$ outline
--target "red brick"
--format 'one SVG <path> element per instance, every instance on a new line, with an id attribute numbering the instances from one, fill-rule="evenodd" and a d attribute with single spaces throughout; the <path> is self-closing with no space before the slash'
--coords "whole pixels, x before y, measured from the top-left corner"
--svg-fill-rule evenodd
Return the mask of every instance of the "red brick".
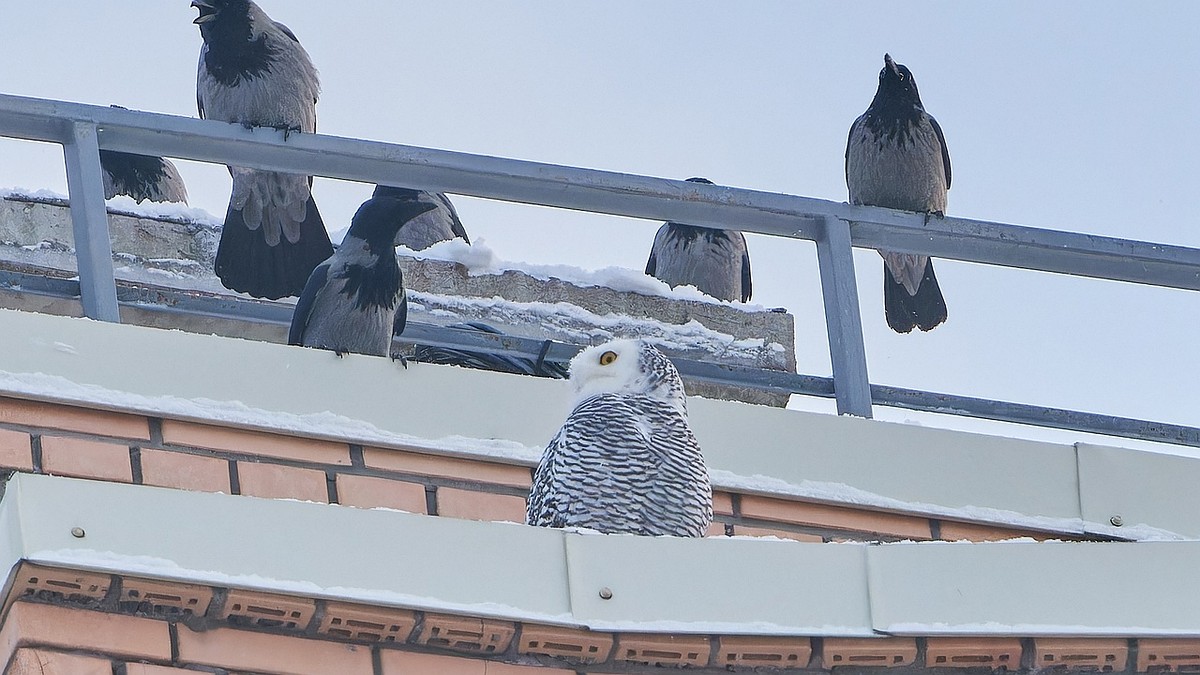
<path id="1" fill-rule="evenodd" d="M 809 662 L 812 652 L 811 640 L 807 638 L 784 637 L 736 636 L 724 636 L 719 639 L 718 666 L 729 668 L 735 667 L 744 668 L 764 667 L 774 669 L 783 668 L 790 669 L 805 668 Z"/>
<path id="2" fill-rule="evenodd" d="M 931 539 L 931 531 L 928 519 L 911 516 L 876 511 L 749 495 L 742 495 L 741 500 L 741 516 L 748 518 L 754 518 L 834 529 L 847 530 L 914 539 Z"/>
<path id="3" fill-rule="evenodd" d="M 826 638 L 823 642 L 822 667 L 826 670 L 842 666 L 864 666 L 893 667 L 910 666 L 915 662 L 917 654 L 916 640 L 911 638 L 881 637 L 879 638 Z"/>
<path id="4" fill-rule="evenodd" d="M 171 420 L 163 420 L 162 425 L 164 443 L 300 461 L 341 465 L 350 465 L 349 446 L 344 443 L 262 432 Z"/>
<path id="5" fill-rule="evenodd" d="M 1128 659 L 1128 641 L 1123 639 L 1053 638 L 1035 638 L 1034 643 L 1034 668 L 1038 670 L 1054 668 L 1103 672 L 1125 672 Z"/>
<path id="6" fill-rule="evenodd" d="M 33 466 L 32 461 L 31 439 L 27 433 L 4 429 L 0 429 L 0 467 L 26 471 L 32 471 Z"/>
<path id="7" fill-rule="evenodd" d="M 14 576 L 10 593 L 10 598 L 35 597 L 39 599 L 88 605 L 98 603 L 106 597 L 112 581 L 111 575 L 105 573 L 54 567 L 46 567 L 25 562 L 21 564 Z"/>
<path id="8" fill-rule="evenodd" d="M 5 671 L 5 675 L 113 675 L 112 662 L 108 659 L 27 648 L 22 648 L 17 650 L 9 666 Z"/>
<path id="9" fill-rule="evenodd" d="M 286 466 L 274 464 L 238 461 L 237 468 L 241 495 L 280 499 L 292 499 L 316 502 L 328 502 L 328 492 L 326 475 L 323 471 Z"/>
<path id="10" fill-rule="evenodd" d="M 505 621 L 460 616 L 426 613 L 422 630 L 415 640 L 417 644 L 465 652 L 483 654 L 498 654 L 506 651 L 515 633 L 515 624 Z"/>
<path id="11" fill-rule="evenodd" d="M 941 540 L 956 541 L 966 540 L 976 542 L 1000 541 L 1011 539 L 1028 537 L 1040 540 L 1045 539 L 1052 535 L 1036 532 L 1010 529 L 987 525 L 950 521 L 941 521 L 940 526 Z"/>
<path id="12" fill-rule="evenodd" d="M 532 624 L 523 624 L 520 640 L 517 651 L 521 654 L 547 656 L 561 658 L 583 663 L 596 663 L 605 661 L 611 653 L 615 637 L 610 633 L 601 633 L 580 629 Z"/>
<path id="13" fill-rule="evenodd" d="M 226 628 L 217 628 L 195 633 L 184 625 L 178 625 L 178 664 L 212 666 L 233 670 L 278 675 L 325 675 L 331 673 L 342 675 L 372 675 L 373 671 L 370 647 Z"/>
<path id="14" fill-rule="evenodd" d="M 515 665 L 486 660 L 389 650 L 381 650 L 381 663 L 383 675 L 576 675 L 574 670 Z"/>
<path id="15" fill-rule="evenodd" d="M 438 515 L 453 518 L 487 521 L 507 521 L 521 523 L 525 521 L 526 500 L 522 497 L 443 487 L 438 487 L 437 494 Z"/>
<path id="16" fill-rule="evenodd" d="M 730 516 L 734 515 L 732 500 L 732 494 L 724 492 L 714 492 L 712 496 L 712 502 L 714 515 L 723 515 Z"/>
<path id="17" fill-rule="evenodd" d="M 421 484 L 375 477 L 347 474 L 337 474 L 336 479 L 338 502 L 343 505 L 364 508 L 385 507 L 413 513 L 425 514 L 427 511 L 425 486 Z"/>
<path id="18" fill-rule="evenodd" d="M 390 643 L 405 643 L 416 625 L 415 612 L 408 610 L 330 601 L 325 604 L 325 611 L 316 632 L 321 635 L 351 640 Z"/>
<path id="19" fill-rule="evenodd" d="M 364 451 L 364 462 L 369 467 L 398 472 L 426 476 L 435 476 L 486 483 L 490 483 L 528 489 L 532 483 L 531 469 L 525 467 L 496 463 L 377 448 L 367 447 Z"/>
<path id="20" fill-rule="evenodd" d="M 19 646 L 33 646 L 75 650 L 93 650 L 125 658 L 170 661 L 171 647 L 167 622 L 137 617 L 105 613 L 89 610 L 26 602 L 17 602 L 12 605 L 0 634 L 0 653 L 7 655 Z"/>
<path id="21" fill-rule="evenodd" d="M 738 536 L 775 537 L 804 542 L 810 542 L 819 543 L 823 542 L 823 537 L 818 535 L 794 532 L 782 529 L 755 527 L 738 524 L 734 524 L 733 535 Z"/>
<path id="22" fill-rule="evenodd" d="M 132 482 L 132 476 L 129 447 L 115 443 L 86 439 L 51 436 L 41 436 L 43 471 L 48 474 L 98 479 L 117 482 Z"/>
<path id="23" fill-rule="evenodd" d="M 227 594 L 223 606 L 215 612 L 215 619 L 262 627 L 302 631 L 306 629 L 315 612 L 315 601 L 307 598 L 241 589 L 230 589 Z"/>
<path id="24" fill-rule="evenodd" d="M 926 645 L 926 667 L 949 667 L 962 668 L 971 667 L 1019 669 L 1021 661 L 1022 649 L 1019 638 L 961 637 L 963 638 L 928 638 Z"/>
<path id="25" fill-rule="evenodd" d="M 149 440 L 149 424 L 145 417 L 56 404 L 9 398 L 0 398 L 0 423 L 20 425 L 131 439 Z"/>
<path id="26" fill-rule="evenodd" d="M 228 460 L 212 457 L 193 455 L 185 453 L 143 448 L 140 452 L 143 483 L 149 485 L 207 492 L 231 493 Z"/>
<path id="27" fill-rule="evenodd" d="M 1138 639 L 1136 672 L 1159 671 L 1181 671 L 1194 672 L 1200 668 L 1200 640 L 1191 638 L 1158 638 L 1154 639 Z"/>
<path id="28" fill-rule="evenodd" d="M 123 577 L 119 602 L 124 610 L 131 605 L 139 611 L 175 616 L 186 614 L 197 616 L 205 616 L 213 596 L 213 591 L 210 587 L 171 581 L 166 581 L 133 577 Z"/>
<path id="29" fill-rule="evenodd" d="M 617 639 L 617 644 L 614 654 L 614 660 L 649 664 L 656 666 L 684 666 L 703 667 L 707 666 L 711 652 L 711 646 L 708 636 L 700 635 L 633 634 L 620 634 Z"/>
<path id="30" fill-rule="evenodd" d="M 705 535 L 706 537 L 725 536 L 726 534 L 726 524 L 720 521 L 714 520 L 707 529 Z"/>

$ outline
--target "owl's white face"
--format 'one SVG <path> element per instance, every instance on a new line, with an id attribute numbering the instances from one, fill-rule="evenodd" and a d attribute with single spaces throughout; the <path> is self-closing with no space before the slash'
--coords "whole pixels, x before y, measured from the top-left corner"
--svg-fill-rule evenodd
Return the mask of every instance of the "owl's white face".
<path id="1" fill-rule="evenodd" d="M 570 380 L 579 401 L 600 393 L 644 393 L 645 379 L 640 366 L 641 343 L 636 340 L 622 339 L 587 348 L 572 359 L 569 366 Z"/>
<path id="2" fill-rule="evenodd" d="M 613 393 L 647 395 L 664 401 L 685 411 L 683 385 L 676 370 L 667 357 L 652 345 L 631 339 L 619 339 L 583 350 L 570 363 L 570 380 L 576 393 L 576 404 L 592 396 Z"/>

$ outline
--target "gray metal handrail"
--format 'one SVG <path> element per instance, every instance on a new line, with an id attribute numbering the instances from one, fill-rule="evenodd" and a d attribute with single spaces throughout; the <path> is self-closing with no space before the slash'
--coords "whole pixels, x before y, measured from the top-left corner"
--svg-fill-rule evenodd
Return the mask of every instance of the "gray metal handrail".
<path id="1" fill-rule="evenodd" d="M 851 247 L 881 248 L 972 262 L 1200 291 L 1200 249 L 950 217 L 927 217 L 922 214 L 833 202 L 819 199 L 316 134 L 284 134 L 279 131 L 168 115 L 0 94 L 0 135 L 63 144 L 70 192 L 83 198 L 71 200 L 84 308 L 88 316 L 116 321 L 116 304 L 111 257 L 102 223 L 106 223 L 99 172 L 98 148 L 378 183 L 388 183 L 473 196 L 655 220 L 671 220 L 816 242 L 838 411 L 870 418 L 874 399 L 868 377 Z"/>

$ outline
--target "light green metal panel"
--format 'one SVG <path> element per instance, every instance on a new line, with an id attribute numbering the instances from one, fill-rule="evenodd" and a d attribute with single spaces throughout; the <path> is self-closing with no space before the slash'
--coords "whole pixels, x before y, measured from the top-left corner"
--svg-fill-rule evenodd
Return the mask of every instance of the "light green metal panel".
<path id="1" fill-rule="evenodd" d="M 1079 531 L 1079 506 L 1074 450 L 1071 446 L 860 419 L 697 399 L 689 401 L 690 418 L 710 468 L 749 477 L 762 476 L 804 487 L 804 491 L 819 498 L 822 494 L 840 495 L 840 500 L 932 513 L 940 509 L 981 508 L 1056 521 L 1054 530 Z M 981 520 L 998 520 L 1005 514 L 975 511 Z"/>
<path id="2" fill-rule="evenodd" d="M 1200 538 L 1200 515 L 1195 496 L 1200 485 L 1200 459 L 1081 443 L 1077 445 L 1080 476 L 1081 504 L 1084 519 L 1093 525 L 1089 529 L 1096 532 L 1121 536 L 1145 527 L 1161 529 L 1191 538 Z"/>
<path id="3" fill-rule="evenodd" d="M 935 636 L 977 634 L 1024 636 L 1200 636 L 1200 575 L 1196 571 L 1200 555 L 1200 542 L 1078 543 L 1027 543 L 977 544 L 895 544 L 872 547 L 867 555 L 872 617 L 875 629 L 886 633 Z"/>
<path id="4" fill-rule="evenodd" d="M 568 534 L 566 543 L 572 613 L 577 621 L 594 629 L 609 630 L 850 636 L 872 636 L 865 582 L 864 545 L 832 545 L 773 540 L 661 538 Z"/>
<path id="5" fill-rule="evenodd" d="M 479 615 L 570 622 L 562 532 L 513 524 L 479 522 L 282 500 L 272 500 L 20 474 L 9 483 L 8 502 L 16 486 L 25 528 L 24 554 L 31 559 L 185 580 L 356 600 L 424 609 L 456 610 Z M 84 530 L 82 539 L 71 534 L 75 526 Z"/>

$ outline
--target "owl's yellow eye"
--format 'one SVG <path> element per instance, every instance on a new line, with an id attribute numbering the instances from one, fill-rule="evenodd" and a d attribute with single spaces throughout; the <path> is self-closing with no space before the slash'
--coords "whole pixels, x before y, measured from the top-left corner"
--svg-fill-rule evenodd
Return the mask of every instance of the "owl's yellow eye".
<path id="1" fill-rule="evenodd" d="M 606 351 L 600 356 L 599 361 L 600 365 L 608 365 L 612 363 L 616 360 L 618 355 L 612 351 Z"/>

